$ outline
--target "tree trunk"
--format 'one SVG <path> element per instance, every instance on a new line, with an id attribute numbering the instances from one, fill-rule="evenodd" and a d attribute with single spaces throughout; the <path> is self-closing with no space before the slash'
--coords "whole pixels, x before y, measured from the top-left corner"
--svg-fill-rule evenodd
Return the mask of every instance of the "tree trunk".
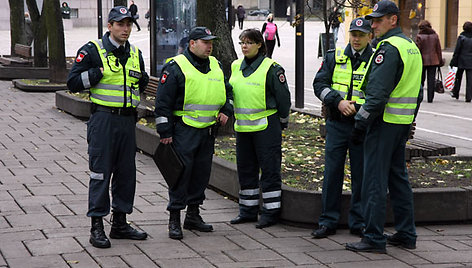
<path id="1" fill-rule="evenodd" d="M 17 43 L 26 45 L 25 24 L 24 10 L 24 6 L 23 1 L 13 0 L 9 0 L 10 12 L 10 23 L 11 51 L 11 55 L 14 55 L 14 48 Z"/>
<path id="2" fill-rule="evenodd" d="M 226 20 L 226 17 L 224 1 L 204 0 L 197 0 L 197 26 L 204 26 L 210 29 L 214 35 L 220 38 L 214 42 L 213 52 L 212 55 L 216 57 L 223 65 L 223 70 L 226 76 L 230 75 L 231 68 L 231 64 L 237 57 L 234 47 L 230 27 Z"/>
<path id="3" fill-rule="evenodd" d="M 44 13 L 44 2 L 43 2 L 41 14 L 40 14 L 35 0 L 26 0 L 26 2 L 30 15 L 32 22 L 33 33 L 34 39 L 33 47 L 34 55 L 34 67 L 47 67 L 48 63 L 47 62 L 47 30 L 45 22 L 46 21 L 45 16 L 40 15 Z"/>
<path id="4" fill-rule="evenodd" d="M 127 0 L 114 0 L 114 6 L 123 6 L 127 7 Z"/>
<path id="5" fill-rule="evenodd" d="M 60 8 L 60 4 L 59 0 L 45 0 L 45 4 L 46 26 L 48 34 L 49 58 L 49 81 L 52 83 L 65 83 L 67 75 L 65 56 L 64 31 Z"/>

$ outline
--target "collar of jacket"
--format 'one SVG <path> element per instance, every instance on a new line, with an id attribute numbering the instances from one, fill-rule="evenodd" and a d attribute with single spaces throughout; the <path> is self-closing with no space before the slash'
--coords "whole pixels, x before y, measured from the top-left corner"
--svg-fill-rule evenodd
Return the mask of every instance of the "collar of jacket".
<path id="1" fill-rule="evenodd" d="M 379 42 L 388 38 L 392 36 L 397 36 L 395 35 L 403 34 L 403 33 L 400 27 L 395 27 L 397 28 L 394 28 L 390 30 L 382 36 L 379 38 Z"/>
<path id="2" fill-rule="evenodd" d="M 103 45 L 107 53 L 112 52 L 116 49 L 118 48 L 116 47 L 111 43 L 109 39 L 110 37 L 110 33 L 108 32 L 106 32 L 102 38 Z M 129 53 L 130 48 L 130 44 L 129 41 L 126 41 L 125 46 L 125 52 L 128 53 Z"/>
<path id="3" fill-rule="evenodd" d="M 360 59 L 365 62 L 368 62 L 370 58 L 371 55 L 373 54 L 371 45 L 368 43 L 363 52 L 360 56 Z M 351 44 L 348 44 L 345 49 L 344 52 L 344 54 L 350 58 L 354 58 L 351 47 Z"/>
<path id="4" fill-rule="evenodd" d="M 244 70 L 249 67 L 254 71 L 257 69 L 264 59 L 266 57 L 263 54 L 259 53 L 259 54 L 255 60 L 250 64 L 247 64 L 245 58 L 242 62 L 240 68 L 240 70 Z"/>
<path id="5" fill-rule="evenodd" d="M 196 59 L 197 56 L 190 52 L 189 48 L 187 48 L 183 53 L 183 54 L 195 68 L 204 73 L 206 73 L 209 71 L 209 67 L 210 63 L 209 59 Z"/>

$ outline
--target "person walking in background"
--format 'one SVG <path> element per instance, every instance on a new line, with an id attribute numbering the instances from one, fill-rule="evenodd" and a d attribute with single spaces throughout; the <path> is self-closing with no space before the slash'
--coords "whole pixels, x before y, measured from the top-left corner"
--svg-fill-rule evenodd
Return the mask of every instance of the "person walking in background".
<path id="1" fill-rule="evenodd" d="M 426 20 L 422 20 L 418 25 L 419 29 L 416 39 L 416 43 L 421 53 L 422 57 L 423 64 L 422 81 L 422 86 L 424 86 L 424 82 L 427 76 L 427 99 L 428 103 L 433 102 L 435 90 L 436 70 L 440 67 L 444 65 L 442 57 L 442 51 L 440 41 L 438 36 L 431 26 L 430 22 Z"/>
<path id="2" fill-rule="evenodd" d="M 361 86 L 365 93 L 365 102 L 355 116 L 355 127 L 351 133 L 351 142 L 364 145 L 364 174 L 362 188 L 362 200 L 365 225 L 364 235 L 360 242 L 346 243 L 346 249 L 357 252 L 363 252 L 386 253 L 386 243 L 409 249 L 416 249 L 416 230 L 414 218 L 413 193 L 409 181 L 405 158 L 405 149 L 411 126 L 417 114 L 422 97 L 421 84 L 422 61 L 420 52 L 415 43 L 402 33 L 398 20 L 400 11 L 394 2 L 387 0 L 382 0 L 373 6 L 373 12 L 365 17 L 371 21 L 371 26 L 379 40 L 376 51 L 370 59 L 367 71 Z M 394 216 L 394 225 L 396 232 L 392 235 L 383 233 L 386 216 L 387 194 L 389 194 Z"/>
<path id="3" fill-rule="evenodd" d="M 34 36 L 32 26 L 32 22 L 30 16 L 28 12 L 26 12 L 24 13 L 25 21 L 25 29 L 26 41 L 26 45 L 31 46 L 32 43 L 34 39 Z"/>
<path id="4" fill-rule="evenodd" d="M 275 42 L 277 39 L 277 44 L 279 48 L 280 46 L 280 40 L 279 38 L 277 25 L 273 22 L 273 15 L 274 14 L 270 13 L 267 18 L 267 20 L 263 25 L 261 32 L 263 35 L 265 40 L 266 48 L 267 50 L 266 55 L 268 58 L 272 58 L 273 51 L 275 46 Z"/>
<path id="5" fill-rule="evenodd" d="M 466 75 L 466 91 L 465 102 L 471 102 L 472 98 L 472 22 L 468 21 L 463 24 L 463 32 L 459 36 L 457 40 L 455 49 L 450 64 L 451 67 L 455 66 L 458 67 L 455 84 L 453 90 L 451 94 L 452 97 L 458 99 L 460 90 L 462 77 L 465 69 Z"/>
<path id="6" fill-rule="evenodd" d="M 71 11 L 70 7 L 69 7 L 67 2 L 63 2 L 61 6 L 61 14 L 63 19 L 70 19 L 70 11 Z"/>
<path id="7" fill-rule="evenodd" d="M 351 177 L 351 187 L 352 191 L 348 223 L 351 234 L 361 236 L 364 226 L 361 202 L 361 191 L 363 172 L 363 144 L 354 144 L 349 141 L 350 134 L 354 128 L 354 116 L 364 101 L 364 93 L 360 90 L 361 82 L 365 74 L 368 62 L 373 51 L 369 43 L 371 34 L 370 22 L 363 18 L 357 18 L 352 21 L 349 30 L 349 43 L 346 47 L 328 51 L 323 63 L 314 80 L 313 85 L 316 95 L 327 108 L 325 158 L 325 167 L 322 194 L 322 213 L 318 222 L 319 228 L 311 233 L 314 238 L 323 238 L 335 234 L 340 215 L 341 200 L 344 177 L 344 169 L 347 151 L 349 150 Z"/>
<path id="8" fill-rule="evenodd" d="M 281 205 L 281 160 L 282 154 L 281 149 L 282 135 L 281 131 L 287 127 L 291 105 L 290 94 L 283 68 L 271 59 L 266 57 L 266 49 L 262 33 L 257 29 L 246 29 L 239 36 L 241 48 L 244 58 L 232 62 L 230 83 L 233 88 L 236 140 L 236 154 L 238 175 L 240 187 L 239 198 L 239 215 L 230 221 L 231 224 L 237 224 L 257 221 L 256 228 L 264 228 L 275 225 L 278 221 Z M 259 204 L 259 193 L 261 189 L 263 202 L 261 215 L 258 221 Z"/>
<path id="9" fill-rule="evenodd" d="M 237 8 L 237 16 L 239 28 L 240 29 L 242 30 L 243 28 L 243 23 L 245 16 L 246 12 L 243 6 L 241 5 L 240 4 Z"/>
<path id="10" fill-rule="evenodd" d="M 141 30 L 140 26 L 137 21 L 139 18 L 138 12 L 138 8 L 136 4 L 135 4 L 133 0 L 131 0 L 130 3 L 129 12 L 130 10 L 131 14 L 135 20 L 135 24 L 138 32 Z"/>
<path id="11" fill-rule="evenodd" d="M 205 190 L 208 185 L 210 177 L 217 124 L 225 125 L 229 117 L 233 113 L 231 86 L 226 82 L 221 65 L 215 57 L 210 56 L 213 48 L 213 40 L 217 38 L 205 27 L 196 27 L 191 30 L 188 39 L 188 48 L 181 54 L 174 57 L 163 67 L 156 95 L 155 107 L 156 129 L 159 134 L 161 143 L 166 144 L 172 143 L 184 166 L 184 170 L 176 186 L 168 191 L 169 199 L 167 210 L 170 212 L 168 234 L 170 238 L 179 240 L 183 238 L 180 219 L 180 210 L 187 208 L 183 228 L 203 232 L 213 232 L 213 226 L 204 222 L 200 214 L 199 207 L 205 199 Z"/>
<path id="12" fill-rule="evenodd" d="M 135 133 L 137 113 L 136 109 L 140 101 L 140 95 L 147 86 L 149 78 L 145 70 L 144 62 L 141 51 L 128 41 L 134 20 L 127 8 L 123 6 L 117 6 L 110 10 L 108 17 L 108 31 L 102 39 L 91 41 L 80 48 L 67 80 L 67 85 L 70 91 L 75 92 L 86 90 L 90 90 L 90 97 L 92 104 L 92 113 L 87 124 L 87 135 L 90 173 L 88 205 L 87 217 L 91 217 L 92 224 L 90 242 L 94 247 L 107 248 L 112 245 L 105 234 L 102 218 L 110 212 L 110 183 L 111 181 L 112 207 L 113 211 L 110 238 L 123 239 L 143 240 L 147 238 L 147 234 L 130 226 L 126 219 L 126 214 L 132 214 L 136 185 L 136 166 L 135 162 L 136 148 L 136 140 Z"/>
<path id="13" fill-rule="evenodd" d="M 334 42 L 336 43 L 338 39 L 338 35 L 340 24 L 341 24 L 343 20 L 343 16 L 342 15 L 339 11 L 338 7 L 334 7 L 333 10 L 329 16 L 329 19 L 331 23 L 331 27 L 333 32 L 334 38 Z"/>

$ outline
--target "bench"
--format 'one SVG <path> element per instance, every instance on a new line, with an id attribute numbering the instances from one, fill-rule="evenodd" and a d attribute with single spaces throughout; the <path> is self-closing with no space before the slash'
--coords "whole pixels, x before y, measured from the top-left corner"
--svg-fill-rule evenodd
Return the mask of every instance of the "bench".
<path id="1" fill-rule="evenodd" d="M 13 66 L 32 66 L 32 50 L 31 46 L 28 46 L 20 44 L 15 44 L 14 49 L 14 55 L 12 56 L 4 56 L 0 57 L 0 63 L 4 65 Z"/>

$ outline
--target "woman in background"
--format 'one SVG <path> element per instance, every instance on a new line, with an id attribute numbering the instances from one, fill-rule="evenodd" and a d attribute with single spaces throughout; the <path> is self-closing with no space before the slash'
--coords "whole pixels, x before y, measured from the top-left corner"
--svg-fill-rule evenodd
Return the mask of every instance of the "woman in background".
<path id="1" fill-rule="evenodd" d="M 280 46 L 280 41 L 278 33 L 277 25 L 273 22 L 273 15 L 272 13 L 268 15 L 267 20 L 263 25 L 261 32 L 263 34 L 265 41 L 267 51 L 266 54 L 267 57 L 272 58 L 273 51 L 275 46 L 275 39 L 277 39 L 277 44 L 279 48 Z"/>

